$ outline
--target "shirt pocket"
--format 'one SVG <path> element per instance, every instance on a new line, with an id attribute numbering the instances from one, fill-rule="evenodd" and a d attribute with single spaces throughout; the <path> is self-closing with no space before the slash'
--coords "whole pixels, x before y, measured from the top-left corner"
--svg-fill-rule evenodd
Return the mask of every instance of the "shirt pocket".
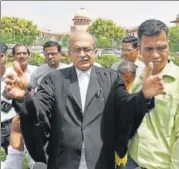
<path id="1" fill-rule="evenodd" d="M 175 116 L 177 111 L 178 103 L 179 105 L 179 100 L 175 98 L 171 95 L 164 95 L 166 96 L 158 97 L 156 99 L 156 107 L 154 111 L 155 115 L 155 122 L 159 124 L 158 127 L 161 127 L 161 131 L 163 130 L 165 137 L 171 137 L 174 128 L 174 124 Z"/>

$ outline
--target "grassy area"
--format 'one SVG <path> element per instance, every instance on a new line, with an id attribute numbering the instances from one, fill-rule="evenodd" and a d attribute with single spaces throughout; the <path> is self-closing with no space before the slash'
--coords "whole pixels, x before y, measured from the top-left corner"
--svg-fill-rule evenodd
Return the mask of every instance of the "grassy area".
<path id="1" fill-rule="evenodd" d="M 4 149 L 1 148 L 1 154 L 0 158 L 1 156 L 0 160 L 3 161 L 6 159 L 6 155 Z M 28 169 L 28 161 L 27 157 L 25 157 L 24 164 L 24 165 L 23 169 Z"/>

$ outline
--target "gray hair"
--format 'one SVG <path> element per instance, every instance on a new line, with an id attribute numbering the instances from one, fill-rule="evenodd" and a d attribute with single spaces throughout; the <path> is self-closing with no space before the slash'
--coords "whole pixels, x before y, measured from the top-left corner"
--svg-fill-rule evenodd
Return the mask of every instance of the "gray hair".
<path id="1" fill-rule="evenodd" d="M 120 62 L 120 63 L 117 68 L 118 73 L 123 74 L 129 72 L 131 72 L 134 77 L 136 76 L 136 65 L 130 61 L 124 61 Z"/>

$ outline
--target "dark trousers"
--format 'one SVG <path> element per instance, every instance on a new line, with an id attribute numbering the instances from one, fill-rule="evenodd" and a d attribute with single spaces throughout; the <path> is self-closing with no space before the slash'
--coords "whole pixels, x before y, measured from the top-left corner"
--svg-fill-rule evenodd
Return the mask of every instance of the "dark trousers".
<path id="1" fill-rule="evenodd" d="M 7 155 L 9 143 L 10 141 L 10 137 L 11 125 L 12 119 L 8 120 L 4 122 L 1 122 L 1 148 L 2 146 L 5 150 L 5 151 Z"/>

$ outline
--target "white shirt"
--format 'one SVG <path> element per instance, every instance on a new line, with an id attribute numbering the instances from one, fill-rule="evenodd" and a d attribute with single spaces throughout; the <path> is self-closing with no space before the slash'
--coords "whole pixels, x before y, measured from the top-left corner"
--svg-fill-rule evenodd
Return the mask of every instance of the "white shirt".
<path id="1" fill-rule="evenodd" d="M 8 113 L 6 113 L 2 111 L 1 112 L 1 122 L 2 122 L 12 119 L 15 115 L 16 117 L 16 114 L 13 108 L 12 107 Z M 26 70 L 25 73 L 26 78 L 27 76 L 28 81 L 30 80 L 30 76 L 37 68 L 37 66 L 29 65 L 28 65 Z M 1 79 L 1 101 L 4 101 L 10 104 L 12 104 L 12 100 L 10 100 L 12 99 L 8 100 L 2 96 L 3 90 L 4 92 L 5 84 L 5 83 L 3 79 Z M 14 72 L 14 71 L 13 67 L 10 67 L 6 69 L 6 73 L 13 72 Z"/>
<path id="2" fill-rule="evenodd" d="M 83 71 L 76 69 L 79 86 L 81 99 L 82 109 L 83 114 L 85 110 L 85 105 L 86 97 L 88 89 L 89 81 L 90 80 L 91 68 L 86 71 Z M 80 162 L 79 169 L 87 169 L 87 165 L 85 155 L 84 148 L 85 146 L 83 141 L 82 145 L 82 149 L 81 158 Z"/>
<path id="3" fill-rule="evenodd" d="M 13 107 L 7 112 L 1 111 L 1 122 L 4 122 L 11 119 L 16 116 L 16 113 Z M 4 79 L 1 79 L 1 103 L 4 102 L 5 102 L 11 105 L 12 104 L 12 100 L 11 99 L 9 100 L 8 101 L 5 97 L 4 98 L 2 94 L 5 88 L 5 84 Z"/>
<path id="4" fill-rule="evenodd" d="M 85 106 L 86 96 L 88 88 L 88 86 L 90 78 L 91 68 L 86 71 L 83 71 L 76 69 L 78 80 L 80 92 L 81 100 L 82 107 L 82 111 L 84 112 Z"/>
<path id="5" fill-rule="evenodd" d="M 25 72 L 24 73 L 26 77 L 28 79 L 28 83 L 30 81 L 30 77 L 33 72 L 35 72 L 38 67 L 33 65 L 27 65 L 27 68 Z M 27 150 L 26 149 L 25 147 L 25 152 L 27 152 L 28 156 L 28 164 L 30 169 L 32 169 L 34 164 L 35 164 L 34 160 L 31 158 Z M 13 67 L 11 67 L 7 69 L 7 72 L 11 72 L 14 71 Z M 13 159 L 13 156 L 10 156 L 9 159 L 10 162 L 12 157 Z"/>
<path id="6" fill-rule="evenodd" d="M 10 146 L 8 148 L 8 154 L 5 161 L 2 162 L 1 160 L 1 169 L 23 169 L 23 163 L 25 155 L 24 151 L 19 151 L 15 149 Z"/>
<path id="7" fill-rule="evenodd" d="M 146 65 L 145 67 L 145 65 L 141 60 L 137 59 L 134 63 L 136 66 L 136 77 L 140 77 L 140 76 L 145 70 Z"/>
<path id="8" fill-rule="evenodd" d="M 33 72 L 37 70 L 36 69 L 39 67 L 32 65 L 27 65 L 27 68 L 25 72 L 24 73 L 25 75 L 28 80 L 29 81 L 30 81 L 30 77 Z M 13 72 L 14 71 L 13 67 L 9 67 L 11 68 L 7 68 L 7 72 Z"/>

